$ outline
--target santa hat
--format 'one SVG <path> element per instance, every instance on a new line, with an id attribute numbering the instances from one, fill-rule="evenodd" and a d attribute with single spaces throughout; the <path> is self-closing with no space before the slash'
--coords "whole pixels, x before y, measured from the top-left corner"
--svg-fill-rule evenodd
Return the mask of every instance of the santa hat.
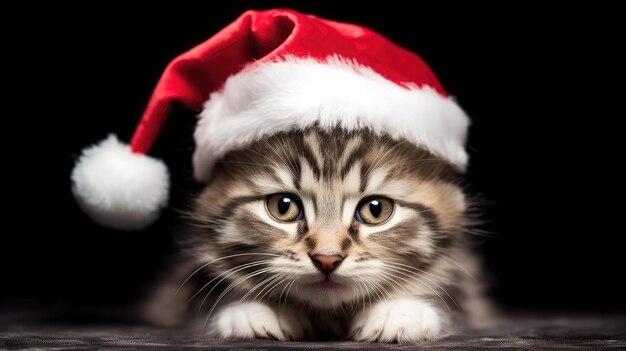
<path id="1" fill-rule="evenodd" d="M 314 125 L 327 129 L 338 127 L 348 130 L 365 129 L 407 140 L 450 162 L 463 171 L 468 159 L 464 146 L 469 119 L 457 104 L 448 96 L 432 71 L 419 56 L 398 46 L 374 31 L 360 26 L 327 20 L 289 10 L 267 10 L 247 12 L 211 38 L 174 59 L 166 68 L 155 88 L 129 145 L 119 142 L 114 135 L 84 150 L 72 172 L 73 192 L 81 208 L 99 224 L 123 230 L 134 230 L 144 228 L 155 220 L 168 200 L 169 178 L 167 168 L 162 161 L 147 156 L 175 101 L 199 113 L 199 120 L 194 134 L 196 147 L 193 157 L 194 176 L 199 181 L 208 181 L 215 162 L 228 152 L 275 133 L 301 129 Z"/>

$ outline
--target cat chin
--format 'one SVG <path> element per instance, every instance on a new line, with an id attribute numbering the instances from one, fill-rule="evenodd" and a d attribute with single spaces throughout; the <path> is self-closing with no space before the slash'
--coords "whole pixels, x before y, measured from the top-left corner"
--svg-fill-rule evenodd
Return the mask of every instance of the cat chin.
<path id="1" fill-rule="evenodd" d="M 354 301 L 360 297 L 355 294 L 354 286 L 347 284 L 328 286 L 324 284 L 304 284 L 295 289 L 294 296 L 298 299 L 312 307 L 316 308 L 333 309 Z"/>

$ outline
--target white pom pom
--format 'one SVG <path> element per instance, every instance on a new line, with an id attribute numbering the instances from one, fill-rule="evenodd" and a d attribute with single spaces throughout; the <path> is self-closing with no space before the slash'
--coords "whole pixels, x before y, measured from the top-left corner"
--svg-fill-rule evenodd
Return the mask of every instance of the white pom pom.
<path id="1" fill-rule="evenodd" d="M 166 166 L 162 161 L 140 154 L 133 153 L 128 145 L 122 144 L 113 134 L 98 144 L 86 148 L 78 160 L 71 175 L 73 184 L 72 191 L 80 207 L 96 222 L 104 226 L 120 230 L 139 230 L 145 228 L 157 219 L 161 210 L 167 204 L 169 187 L 169 174 Z"/>

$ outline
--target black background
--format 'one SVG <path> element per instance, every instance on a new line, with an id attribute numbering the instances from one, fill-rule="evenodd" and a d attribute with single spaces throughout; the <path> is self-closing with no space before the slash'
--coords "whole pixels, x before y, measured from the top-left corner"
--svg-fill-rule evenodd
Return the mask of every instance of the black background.
<path id="1" fill-rule="evenodd" d="M 14 27 L 7 30 L 3 80 L 11 92 L 5 97 L 3 119 L 4 228 L 0 237 L 0 300 L 7 306 L 33 301 L 82 305 L 116 305 L 135 300 L 171 251 L 172 211 L 168 211 L 156 229 L 138 233 L 122 233 L 99 228 L 79 212 L 71 196 L 69 176 L 74 159 L 83 147 L 114 132 L 127 141 L 156 81 L 169 60 L 207 38 L 249 8 L 291 7 L 332 19 L 366 25 L 422 55 L 474 121 L 469 142 L 472 160 L 467 183 L 489 203 L 485 208 L 489 237 L 477 239 L 495 281 L 493 296 L 513 308 L 588 309 L 625 310 L 623 279 L 623 176 L 618 170 L 623 159 L 619 124 L 624 117 L 616 48 L 623 45 L 614 9 L 584 6 L 548 9 L 540 6 L 461 6 L 447 2 L 432 7 L 420 2 L 418 11 L 390 2 L 374 6 L 325 3 L 233 2 L 228 5 L 173 5 L 134 10 L 123 7 L 79 8 L 75 6 L 25 9 Z M 183 206 L 187 192 L 183 180 L 189 178 L 193 115 L 179 111 L 153 154 L 164 158 L 174 170 L 176 196 L 174 206 Z"/>

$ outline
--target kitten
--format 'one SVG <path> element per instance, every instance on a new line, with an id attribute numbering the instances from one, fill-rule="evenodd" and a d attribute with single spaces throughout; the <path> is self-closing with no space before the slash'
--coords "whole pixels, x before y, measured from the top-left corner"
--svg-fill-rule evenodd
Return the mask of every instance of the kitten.
<path id="1" fill-rule="evenodd" d="M 460 174 L 453 166 L 410 143 L 364 131 L 348 132 L 338 129 L 327 131 L 311 128 L 303 131 L 278 134 L 227 154 L 215 167 L 211 181 L 197 198 L 189 219 L 190 229 L 181 240 L 183 249 L 192 258 L 175 275 L 175 287 L 185 281 L 174 310 L 183 311 L 187 299 L 197 303 L 190 311 L 197 311 L 213 336 L 225 338 L 272 338 L 280 340 L 299 340 L 318 337 L 351 338 L 358 341 L 413 342 L 441 337 L 463 323 L 480 321 L 488 311 L 483 296 L 476 259 L 468 247 L 468 202 L 459 184 Z M 174 284 L 156 294 L 172 303 Z M 162 307 L 151 306 L 152 315 L 166 315 Z"/>

